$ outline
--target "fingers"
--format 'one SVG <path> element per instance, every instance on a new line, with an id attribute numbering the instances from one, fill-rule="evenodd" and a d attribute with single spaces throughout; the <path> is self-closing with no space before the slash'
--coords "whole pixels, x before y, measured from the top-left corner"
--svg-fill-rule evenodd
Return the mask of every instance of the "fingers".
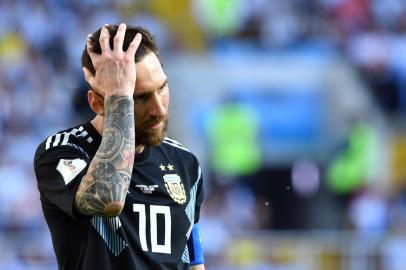
<path id="1" fill-rule="evenodd" d="M 83 67 L 82 70 L 83 70 L 86 81 L 88 82 L 91 87 L 93 87 L 94 77 L 95 76 L 91 73 L 90 69 L 89 71 L 86 67 Z"/>
<path id="2" fill-rule="evenodd" d="M 88 82 L 90 86 L 92 91 L 98 96 L 101 98 L 104 98 L 104 95 L 99 91 L 101 90 L 96 89 L 94 85 L 95 77 L 91 72 L 90 70 L 89 70 L 85 67 L 83 67 L 82 70 L 83 70 L 86 81 Z"/>
<path id="3" fill-rule="evenodd" d="M 99 42 L 102 53 L 102 55 L 108 55 L 113 52 L 117 55 L 123 54 L 123 44 L 125 36 L 126 29 L 127 27 L 125 23 L 121 23 L 118 28 L 116 34 L 114 38 L 114 48 L 115 49 L 111 50 L 110 45 L 110 36 L 109 32 L 107 28 L 107 24 L 102 27 L 99 39 Z M 139 32 L 134 38 L 132 42 L 131 42 L 127 51 L 127 55 L 134 56 L 137 49 L 142 39 L 142 36 Z M 92 51 L 92 47 L 90 41 L 91 35 L 88 35 L 87 42 L 87 52 L 93 61 L 96 54 Z"/>
<path id="4" fill-rule="evenodd" d="M 91 59 L 93 58 L 94 54 L 93 49 L 91 43 L 91 35 L 90 33 L 87 37 L 86 44 L 86 48 L 89 55 Z"/>
<path id="5" fill-rule="evenodd" d="M 140 44 L 142 39 L 142 35 L 139 33 L 137 33 L 134 38 L 132 42 L 130 43 L 126 53 L 126 56 L 130 59 L 134 59 L 134 56 Z"/>
<path id="6" fill-rule="evenodd" d="M 123 43 L 125 35 L 127 25 L 123 23 L 121 23 L 118 28 L 117 32 L 114 38 L 114 52 L 119 54 L 123 52 Z"/>
<path id="7" fill-rule="evenodd" d="M 109 43 L 109 39 L 110 37 L 109 32 L 107 28 L 107 25 L 104 25 L 101 30 L 100 37 L 99 36 L 99 41 L 102 53 L 103 54 L 109 54 L 111 53 L 111 49 Z"/>

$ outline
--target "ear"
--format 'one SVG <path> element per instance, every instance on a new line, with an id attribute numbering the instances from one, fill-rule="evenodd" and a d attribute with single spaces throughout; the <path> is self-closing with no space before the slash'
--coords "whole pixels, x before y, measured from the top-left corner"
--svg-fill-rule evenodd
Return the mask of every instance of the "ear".
<path id="1" fill-rule="evenodd" d="M 105 115 L 104 108 L 104 99 L 100 96 L 96 94 L 91 90 L 89 90 L 87 94 L 89 104 L 92 110 L 98 115 L 103 116 Z"/>

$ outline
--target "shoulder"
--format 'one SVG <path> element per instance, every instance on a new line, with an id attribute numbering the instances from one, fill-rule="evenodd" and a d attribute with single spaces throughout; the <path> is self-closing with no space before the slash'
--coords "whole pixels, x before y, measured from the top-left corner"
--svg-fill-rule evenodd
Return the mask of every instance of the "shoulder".
<path id="1" fill-rule="evenodd" d="M 182 164 L 185 169 L 189 171 L 193 179 L 192 184 L 196 186 L 200 181 L 202 177 L 202 173 L 200 165 L 198 159 L 189 149 L 184 146 L 178 141 L 168 137 L 165 137 L 161 144 L 161 146 L 164 150 L 168 154 L 173 157 L 181 164 Z"/>
<path id="2" fill-rule="evenodd" d="M 61 152 L 76 152 L 81 155 L 85 157 L 89 158 L 88 149 L 90 145 L 94 140 L 86 129 L 86 124 L 85 124 L 63 130 L 51 135 L 41 142 L 37 148 L 35 155 L 35 161 L 36 161 L 46 154 L 56 153 Z"/>
<path id="3" fill-rule="evenodd" d="M 167 151 L 175 154 L 184 158 L 185 159 L 189 159 L 195 161 L 197 161 L 197 159 L 195 155 L 187 148 L 184 146 L 179 142 L 171 138 L 167 137 L 165 137 L 161 144 L 161 147 L 165 149 L 165 151 Z"/>

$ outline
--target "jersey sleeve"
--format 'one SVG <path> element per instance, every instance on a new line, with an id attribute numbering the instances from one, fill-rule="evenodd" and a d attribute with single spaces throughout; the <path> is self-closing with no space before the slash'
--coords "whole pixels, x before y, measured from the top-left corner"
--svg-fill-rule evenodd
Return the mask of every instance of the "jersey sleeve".
<path id="1" fill-rule="evenodd" d="M 40 154 L 37 154 L 34 163 L 34 167 L 42 202 L 45 207 L 56 208 L 78 221 L 87 221 L 90 217 L 84 216 L 78 213 L 75 209 L 75 199 L 76 193 L 82 178 L 86 172 L 90 161 L 85 152 L 79 147 L 72 145 L 73 146 L 55 147 L 50 149 Z"/>

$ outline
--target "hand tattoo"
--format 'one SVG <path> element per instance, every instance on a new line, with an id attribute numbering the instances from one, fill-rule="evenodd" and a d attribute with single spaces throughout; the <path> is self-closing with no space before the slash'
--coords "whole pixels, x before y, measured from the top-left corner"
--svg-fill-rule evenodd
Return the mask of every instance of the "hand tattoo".
<path id="1" fill-rule="evenodd" d="M 105 107 L 106 111 L 102 141 L 92 161 L 86 174 L 83 178 L 76 194 L 76 207 L 80 213 L 87 215 L 104 216 L 117 216 L 121 211 L 123 207 L 130 182 L 133 168 L 135 145 L 134 112 L 134 105 L 132 97 L 122 96 L 123 97 L 111 96 L 105 101 Z"/>

